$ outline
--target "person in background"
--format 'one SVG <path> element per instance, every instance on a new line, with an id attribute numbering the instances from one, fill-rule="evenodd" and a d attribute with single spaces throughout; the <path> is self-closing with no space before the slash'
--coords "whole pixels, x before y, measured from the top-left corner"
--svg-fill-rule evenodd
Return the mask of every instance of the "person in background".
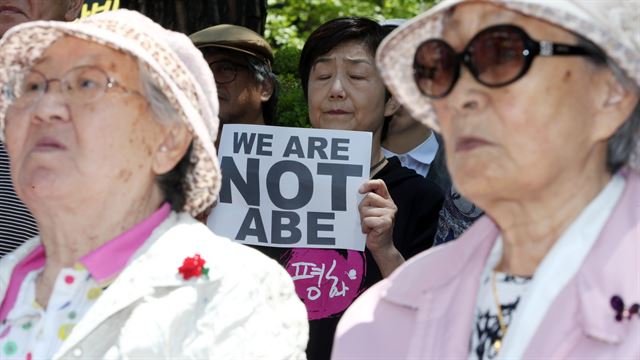
<path id="1" fill-rule="evenodd" d="M 224 124 L 272 125 L 275 120 L 279 88 L 279 84 L 275 75 L 272 70 L 272 65 L 274 58 L 272 49 L 265 39 L 250 29 L 241 26 L 226 24 L 221 24 L 207 28 L 190 35 L 190 39 L 203 54 L 213 74 L 218 92 L 218 99 L 220 106 L 221 134 Z M 207 223 L 212 208 L 208 208 L 196 217 L 202 222 Z M 220 135 L 215 141 L 215 148 L 219 147 Z"/>
<path id="2" fill-rule="evenodd" d="M 370 179 L 360 187 L 360 192 L 365 195 L 359 206 L 362 230 L 366 237 L 365 251 L 325 249 L 289 249 L 261 247 L 261 251 L 282 263 L 294 279 L 297 293 L 306 305 L 310 322 L 310 339 L 307 350 L 308 359 L 329 359 L 335 327 L 343 312 L 360 293 L 391 273 L 408 258 L 431 246 L 437 223 L 438 213 L 442 203 L 442 197 L 436 185 L 426 181 L 414 172 L 401 166 L 397 158 L 385 159 L 380 144 L 384 136 L 385 118 L 393 113 L 395 108 L 375 66 L 374 53 L 384 35 L 380 25 L 369 19 L 357 17 L 331 19 L 312 32 L 302 50 L 299 67 L 303 90 L 309 106 L 309 119 L 313 128 L 364 131 L 372 133 Z M 307 270 L 317 274 L 324 268 L 327 273 L 307 277 L 299 275 Z"/>
<path id="3" fill-rule="evenodd" d="M 415 171 L 420 175 L 434 182 L 439 186 L 444 198 L 443 206 L 440 212 L 437 231 L 432 244 L 437 245 L 456 239 L 479 218 L 483 215 L 483 211 L 470 201 L 460 194 L 452 183 L 447 167 L 443 139 L 426 125 L 413 118 L 406 108 L 398 104 L 398 108 L 389 122 L 387 136 L 383 142 L 383 151 L 386 157 L 397 156 L 402 165 Z M 401 19 L 392 19 L 380 22 L 387 35 L 407 20 Z"/>
<path id="4" fill-rule="evenodd" d="M 397 156 L 402 166 L 413 170 L 418 174 L 424 177 L 431 176 L 436 182 L 444 195 L 452 184 L 445 164 L 445 168 L 436 168 L 431 166 L 435 159 L 444 149 L 441 139 L 437 139 L 437 135 L 427 126 L 412 118 L 408 111 L 401 105 L 397 103 L 397 109 L 393 114 L 389 123 L 385 139 L 382 143 L 382 150 L 386 158 Z M 379 22 L 386 36 L 407 20 L 401 19 L 392 19 Z M 397 100 L 392 97 L 393 102 Z"/>
<path id="5" fill-rule="evenodd" d="M 272 70 L 272 64 L 274 59 L 272 50 L 267 41 L 258 34 L 251 30 L 241 26 L 223 24 L 207 28 L 190 35 L 190 39 L 203 54 L 213 73 L 218 91 L 218 97 L 220 104 L 220 115 L 221 125 L 228 124 L 241 124 L 270 125 L 274 123 L 278 94 L 278 81 Z"/>
<path id="6" fill-rule="evenodd" d="M 192 217 L 217 199 L 221 175 L 213 142 L 218 128 L 216 89 L 211 72 L 199 51 L 185 35 L 165 29 L 139 13 L 125 9 L 94 15 L 75 22 L 39 21 L 13 27 L 0 42 L 0 130 L 5 137 L 16 191 L 35 216 L 40 233 L 0 261 L 0 355 L 1 359 L 118 358 L 174 359 L 178 358 L 253 359 L 257 358 L 304 359 L 308 330 L 305 308 L 296 295 L 291 278 L 277 263 L 256 251 L 216 235 Z"/>
<path id="7" fill-rule="evenodd" d="M 9 159 L 3 142 L 0 141 L 0 259 L 8 253 L 12 251 L 24 242 L 37 234 L 37 226 L 35 220 L 21 200 L 16 195 L 11 180 L 9 166 Z M 16 25 L 33 20 L 49 20 L 72 21 L 77 17 L 83 4 L 83 0 L 0 0 L 0 36 L 4 36 L 6 31 Z"/>
<path id="8" fill-rule="evenodd" d="M 459 239 L 421 254 L 361 296 L 345 314 L 337 330 L 334 359 L 640 359 L 640 39 L 638 35 L 638 3 L 624 0 L 590 1 L 557 0 L 481 1 L 446 0 L 396 30 L 378 51 L 377 63 L 386 84 L 417 119 L 440 131 L 445 140 L 448 166 L 456 187 L 488 214 L 474 223 Z"/>

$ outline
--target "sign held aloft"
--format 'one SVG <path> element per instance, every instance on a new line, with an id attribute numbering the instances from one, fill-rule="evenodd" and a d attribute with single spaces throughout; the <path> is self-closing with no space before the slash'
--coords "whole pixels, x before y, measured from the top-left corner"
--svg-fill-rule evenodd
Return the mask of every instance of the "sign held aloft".
<path id="1" fill-rule="evenodd" d="M 364 250 L 365 238 L 361 231 L 358 205 L 362 197 L 356 189 L 369 178 L 371 133 L 365 132 L 278 127 L 250 125 L 224 125 L 220 143 L 219 156 L 223 177 L 219 200 L 208 221 L 208 225 L 218 234 L 249 245 L 295 248 L 322 248 Z"/>

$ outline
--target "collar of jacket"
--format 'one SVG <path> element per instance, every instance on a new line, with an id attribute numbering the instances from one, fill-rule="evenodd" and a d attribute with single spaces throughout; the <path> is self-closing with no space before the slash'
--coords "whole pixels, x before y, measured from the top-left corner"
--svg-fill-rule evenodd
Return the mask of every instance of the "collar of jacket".
<path id="1" fill-rule="evenodd" d="M 55 358 L 65 354 L 81 341 L 106 319 L 121 310 L 138 300 L 153 293 L 155 288 L 164 287 L 177 287 L 184 286 L 186 282 L 178 273 L 178 268 L 182 263 L 185 257 L 195 255 L 187 252 L 202 247 L 197 244 L 204 239 L 208 239 L 214 236 L 207 227 L 198 222 L 185 213 L 178 213 L 172 212 L 167 219 L 156 228 L 148 239 L 131 258 L 130 262 L 109 287 L 83 317 L 57 352 Z M 221 273 L 215 270 L 215 264 L 208 264 L 210 271 L 208 279 L 202 277 L 189 281 L 196 285 L 200 283 L 210 283 L 220 281 Z M 202 253 L 203 258 L 207 260 L 206 253 Z"/>
<path id="2" fill-rule="evenodd" d="M 640 174 L 624 170 L 621 174 L 627 179 L 625 189 L 580 270 L 569 284 L 572 288 L 558 295 L 554 302 L 561 296 L 573 296 L 579 306 L 573 315 L 584 333 L 597 340 L 611 344 L 621 343 L 630 333 L 632 325 L 615 322 L 609 301 L 612 295 L 621 294 L 626 302 L 637 302 L 640 297 L 640 284 L 624 281 L 624 272 L 632 271 L 634 260 L 637 268 L 640 252 L 640 221 L 640 208 L 638 201 L 640 197 Z M 396 305 L 417 310 L 416 321 L 421 322 L 453 316 L 468 318 L 469 334 L 472 323 L 473 312 L 468 309 L 452 309 L 450 304 L 456 296 L 470 296 L 468 303 L 470 307 L 474 307 L 479 287 L 479 279 L 499 233 L 498 226 L 485 214 L 457 240 L 433 248 L 413 258 L 391 275 L 384 285 L 382 292 L 383 301 L 387 301 Z M 550 320 L 545 315 L 541 328 L 548 325 Z M 530 345 L 537 340 L 535 335 Z M 611 261 L 616 258 L 622 261 Z M 468 344 L 468 339 L 463 341 Z"/>

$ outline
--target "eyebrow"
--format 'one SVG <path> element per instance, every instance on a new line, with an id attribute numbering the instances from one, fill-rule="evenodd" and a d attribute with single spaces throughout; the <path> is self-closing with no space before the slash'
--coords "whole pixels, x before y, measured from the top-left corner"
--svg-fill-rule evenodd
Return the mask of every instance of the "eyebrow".
<path id="1" fill-rule="evenodd" d="M 355 64 L 365 64 L 373 66 L 373 65 L 368 59 L 364 58 L 357 58 L 345 57 L 345 60 L 350 63 Z M 325 63 L 335 61 L 335 58 L 331 57 L 321 56 L 314 61 L 313 66 L 314 66 L 320 63 Z"/>
<path id="2" fill-rule="evenodd" d="M 86 65 L 91 62 L 93 62 L 100 58 L 101 56 L 97 54 L 95 54 L 84 58 L 77 64 L 74 66 L 82 66 Z M 45 64 L 51 61 L 53 57 L 49 56 L 44 56 L 40 58 L 30 67 L 32 68 L 38 65 Z"/>

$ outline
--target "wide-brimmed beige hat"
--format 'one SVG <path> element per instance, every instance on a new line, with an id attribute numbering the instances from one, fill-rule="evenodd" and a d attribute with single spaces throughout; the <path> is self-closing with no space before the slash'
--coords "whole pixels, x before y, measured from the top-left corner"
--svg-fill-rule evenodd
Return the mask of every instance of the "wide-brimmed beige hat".
<path id="1" fill-rule="evenodd" d="M 220 170 L 214 145 L 219 123 L 217 93 L 213 76 L 201 53 L 192 43 L 186 35 L 165 29 L 138 12 L 122 9 L 115 11 L 102 13 L 73 22 L 39 21 L 22 24 L 10 29 L 0 41 L 0 84 L 9 84 L 12 77 L 31 67 L 55 41 L 65 36 L 71 36 L 95 42 L 132 55 L 149 71 L 153 80 L 162 90 L 194 136 L 191 158 L 191 169 L 184 181 L 186 203 L 183 210 L 195 216 L 213 203 L 217 197 L 220 185 Z M 0 96 L 0 132 L 4 139 L 4 123 L 6 111 L 12 100 L 5 96 Z"/>
<path id="2" fill-rule="evenodd" d="M 640 2 L 636 0 L 482 0 L 483 3 L 491 3 L 533 17 L 539 18 L 580 35 L 596 44 L 605 52 L 609 59 L 614 62 L 640 87 Z M 444 14 L 452 7 L 465 2 L 471 2 L 480 0 L 444 0 L 426 12 L 408 21 L 386 37 L 378 49 L 376 58 L 383 80 L 393 94 L 410 112 L 414 118 L 437 130 L 438 126 L 437 119 L 428 98 L 421 94 L 414 80 L 413 69 L 414 54 L 418 46 L 425 40 L 442 36 Z"/>

